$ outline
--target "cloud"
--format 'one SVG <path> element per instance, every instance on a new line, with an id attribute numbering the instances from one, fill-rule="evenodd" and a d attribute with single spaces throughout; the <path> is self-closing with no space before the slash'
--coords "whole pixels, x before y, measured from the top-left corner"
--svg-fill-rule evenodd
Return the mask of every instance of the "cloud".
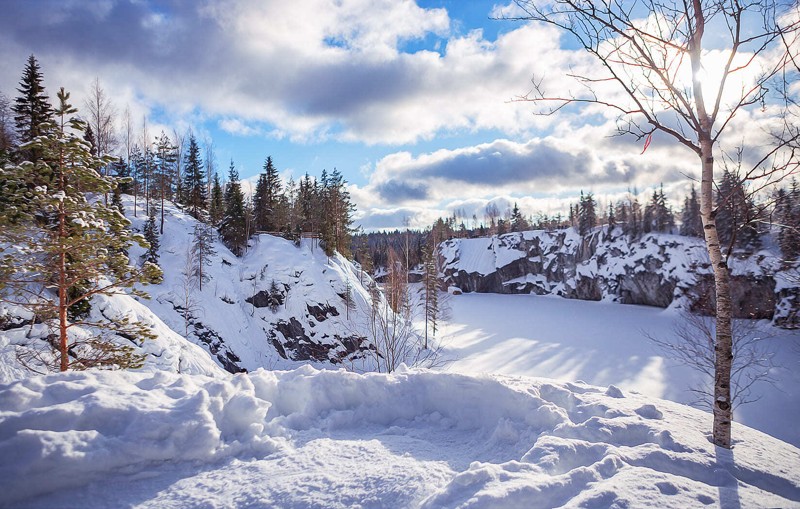
<path id="1" fill-rule="evenodd" d="M 522 92 L 532 73 L 572 65 L 580 58 L 573 52 L 561 50 L 557 33 L 546 27 L 523 26 L 502 35 L 494 42 L 486 41 L 479 30 L 455 36 L 446 10 L 421 8 L 412 0 L 298 0 L 291 2 L 255 0 L 150 3 L 131 0 L 109 0 L 94 2 L 64 2 L 60 0 L 6 2 L 0 24 L 0 56 L 10 69 L 21 69 L 28 54 L 35 53 L 42 63 L 50 89 L 63 85 L 77 92 L 86 87 L 87 76 L 98 76 L 113 98 L 132 88 L 135 100 L 151 108 L 158 107 L 176 119 L 199 112 L 218 121 L 231 133 L 253 134 L 242 126 L 264 125 L 264 132 L 275 130 L 297 141 L 335 139 L 376 144 L 403 144 L 431 138 L 440 133 L 494 129 L 523 132 L 551 121 L 530 116 L 526 108 L 505 102 Z M 405 41 L 423 39 L 430 35 L 447 40 L 441 52 L 424 50 L 408 53 L 402 51 Z M 13 90 L 19 75 L 0 74 L 0 89 Z M 530 48 L 536 48 L 537 59 L 530 58 Z"/>

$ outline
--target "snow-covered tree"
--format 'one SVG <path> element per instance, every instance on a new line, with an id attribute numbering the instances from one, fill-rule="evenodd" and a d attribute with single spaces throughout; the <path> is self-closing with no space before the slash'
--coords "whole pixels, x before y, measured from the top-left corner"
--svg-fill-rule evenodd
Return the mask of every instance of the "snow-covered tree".
<path id="1" fill-rule="evenodd" d="M 200 154 L 200 149 L 196 139 L 193 134 L 190 134 L 188 147 L 184 162 L 184 180 L 183 182 L 184 204 L 191 215 L 199 220 L 202 211 L 206 209 L 207 192 L 206 191 L 206 178 L 202 160 Z"/>
<path id="2" fill-rule="evenodd" d="M 233 161 L 231 161 L 229 171 L 227 184 L 224 196 L 224 203 L 225 207 L 220 226 L 220 232 L 222 240 L 229 249 L 237 256 L 241 256 L 244 252 L 248 237 L 244 196 L 241 189 L 238 172 L 235 167 Z"/>
<path id="3" fill-rule="evenodd" d="M 147 243 L 147 247 L 143 257 L 143 262 L 158 265 L 159 261 L 159 250 L 160 246 L 159 235 L 159 231 L 156 225 L 156 211 L 155 207 L 151 207 L 143 227 L 143 232 L 144 238 Z"/>
<path id="4" fill-rule="evenodd" d="M 53 175 L 51 186 L 17 186 L 12 188 L 24 195 L 9 198 L 11 202 L 22 199 L 28 207 L 15 217 L 13 229 L 0 228 L 3 242 L 0 273 L 9 275 L 4 281 L 5 298 L 30 308 L 36 316 L 55 330 L 57 354 L 48 357 L 58 360 L 58 370 L 83 369 L 99 365 L 123 367 L 140 365 L 141 359 L 128 347 L 121 347 L 97 335 L 81 339 L 69 333 L 77 325 L 143 338 L 150 337 L 146 329 L 123 320 L 90 322 L 69 319 L 70 308 L 97 295 L 108 295 L 135 284 L 161 280 L 161 270 L 149 262 L 140 269 L 130 264 L 126 251 L 135 242 L 147 248 L 144 238 L 131 234 L 128 221 L 114 208 L 87 196 L 87 192 L 102 194 L 113 190 L 114 180 L 98 173 L 99 167 L 111 161 L 94 156 L 82 136 L 87 125 L 74 116 L 76 111 L 69 102 L 69 94 L 62 89 L 57 93 L 59 104 L 55 112 L 57 123 L 39 127 L 44 134 L 28 145 L 43 157 L 35 162 L 27 161 L 16 167 L 4 168 L 4 174 L 11 174 L 13 183 L 30 182 L 45 170 Z M 6 235 L 25 232 L 14 238 L 16 244 L 8 245 Z M 4 186 L 2 192 L 7 194 L 11 190 Z M 35 219 L 44 216 L 47 222 Z M 14 273 L 8 272 L 9 263 Z"/>
<path id="5" fill-rule="evenodd" d="M 36 144 L 29 144 L 40 136 L 45 135 L 52 126 L 53 110 L 43 84 L 43 75 L 39 64 L 34 55 L 30 55 L 17 90 L 20 94 L 16 99 L 12 108 L 20 147 L 19 152 L 19 159 L 35 163 L 44 156 L 44 148 Z M 39 172 L 47 169 L 38 167 Z"/>
<path id="6" fill-rule="evenodd" d="M 210 226 L 201 221 L 195 223 L 193 232 L 192 249 L 194 256 L 194 272 L 197 278 L 199 289 L 201 292 L 203 283 L 208 281 L 210 276 L 204 269 L 207 266 L 211 265 L 211 257 L 217 253 L 213 244 L 213 232 Z"/>

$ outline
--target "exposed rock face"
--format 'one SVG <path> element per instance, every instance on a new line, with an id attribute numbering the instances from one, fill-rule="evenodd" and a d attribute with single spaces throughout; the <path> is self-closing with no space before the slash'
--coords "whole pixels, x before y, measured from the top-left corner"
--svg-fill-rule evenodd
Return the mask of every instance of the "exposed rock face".
<path id="1" fill-rule="evenodd" d="M 666 234 L 649 234 L 632 243 L 617 230 L 610 233 L 602 228 L 583 238 L 571 229 L 550 232 L 540 231 L 513 233 L 491 238 L 449 240 L 441 245 L 440 254 L 444 268 L 444 287 L 455 286 L 466 292 L 517 294 L 557 295 L 572 299 L 613 301 L 622 303 L 664 307 L 675 306 L 705 313 L 713 312 L 714 286 L 708 257 L 702 240 Z M 767 250 L 751 255 L 731 258 L 734 315 L 741 318 L 774 319 L 776 324 L 786 327 L 800 327 L 800 317 L 797 309 L 800 304 L 800 288 L 783 278 L 780 286 L 776 285 L 776 275 L 783 270 L 779 258 Z"/>
<path id="2" fill-rule="evenodd" d="M 291 360 L 302 361 L 310 360 L 315 361 L 328 361 L 334 363 L 339 363 L 350 355 L 360 351 L 374 349 L 374 346 L 369 343 L 366 338 L 355 335 L 343 337 L 335 335 L 331 338 L 327 335 L 323 335 L 319 338 L 311 338 L 317 334 L 307 335 L 303 325 L 295 317 L 291 317 L 289 321 L 281 320 L 276 323 L 274 328 L 269 334 L 269 339 L 281 356 L 288 359 L 291 351 Z M 283 340 L 279 340 L 278 333 L 282 336 Z"/>

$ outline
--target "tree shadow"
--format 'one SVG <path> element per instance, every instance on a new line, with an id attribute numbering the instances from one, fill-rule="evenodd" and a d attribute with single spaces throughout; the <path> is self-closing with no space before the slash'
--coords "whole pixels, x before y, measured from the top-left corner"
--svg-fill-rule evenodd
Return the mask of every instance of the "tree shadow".
<path id="1" fill-rule="evenodd" d="M 738 486 L 739 481 L 733 474 L 736 468 L 733 450 L 715 446 L 716 468 L 721 472 L 725 472 L 725 479 L 719 484 L 718 489 L 720 505 L 720 509 L 741 509 L 741 503 Z"/>

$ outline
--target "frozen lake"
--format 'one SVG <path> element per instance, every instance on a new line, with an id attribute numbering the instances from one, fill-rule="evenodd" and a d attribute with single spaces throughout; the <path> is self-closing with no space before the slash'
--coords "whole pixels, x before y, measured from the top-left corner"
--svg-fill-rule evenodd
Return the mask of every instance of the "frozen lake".
<path id="1" fill-rule="evenodd" d="M 562 381 L 580 381 L 601 386 L 613 385 L 652 396 L 683 403 L 692 403 L 697 397 L 690 389 L 704 382 L 703 376 L 667 356 L 648 336 L 677 341 L 674 328 L 685 319 L 679 312 L 648 307 L 527 295 L 466 294 L 450 297 L 451 317 L 441 330 L 445 357 L 451 361 L 443 370 L 470 373 L 496 373 L 553 378 Z M 758 401 L 740 406 L 735 411 L 735 420 L 800 447 L 800 400 L 800 332 L 777 329 L 764 322 L 757 324 L 768 338 L 763 341 L 774 354 L 775 368 L 770 372 L 775 384 L 761 383 L 753 388 Z"/>

